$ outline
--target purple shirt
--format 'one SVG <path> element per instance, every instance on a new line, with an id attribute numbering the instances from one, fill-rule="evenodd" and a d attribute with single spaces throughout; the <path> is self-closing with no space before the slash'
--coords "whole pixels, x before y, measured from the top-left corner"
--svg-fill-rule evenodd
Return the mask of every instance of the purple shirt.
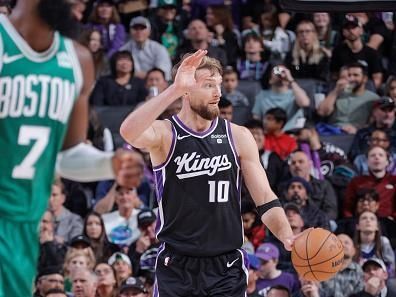
<path id="1" fill-rule="evenodd" d="M 259 278 L 256 285 L 258 290 L 260 291 L 266 288 L 276 285 L 282 285 L 288 288 L 292 293 L 296 291 L 300 288 L 300 284 L 296 276 L 293 274 L 286 272 L 282 272 L 277 278 L 271 279 L 263 279 Z"/>
<path id="2" fill-rule="evenodd" d="M 122 24 L 111 24 L 107 25 L 90 23 L 86 25 L 91 28 L 95 29 L 101 32 L 101 36 L 103 48 L 105 51 L 108 58 L 111 58 L 112 55 L 120 49 L 120 47 L 124 45 L 126 40 L 126 32 Z"/>

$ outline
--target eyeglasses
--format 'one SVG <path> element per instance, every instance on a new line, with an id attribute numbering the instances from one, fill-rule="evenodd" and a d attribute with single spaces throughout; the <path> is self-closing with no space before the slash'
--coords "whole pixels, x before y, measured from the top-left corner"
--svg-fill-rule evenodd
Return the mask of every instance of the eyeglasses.
<path id="1" fill-rule="evenodd" d="M 369 202 L 377 201 L 373 198 L 371 197 L 361 197 L 363 198 L 359 198 L 358 202 L 362 202 L 362 203 L 366 201 Z"/>

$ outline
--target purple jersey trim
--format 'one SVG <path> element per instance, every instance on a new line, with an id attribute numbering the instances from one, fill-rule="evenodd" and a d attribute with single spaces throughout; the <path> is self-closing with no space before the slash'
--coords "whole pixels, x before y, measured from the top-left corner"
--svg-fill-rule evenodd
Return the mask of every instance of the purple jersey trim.
<path id="1" fill-rule="evenodd" d="M 186 132 L 196 137 L 203 138 L 207 136 L 213 132 L 217 126 L 218 121 L 218 117 L 214 120 L 212 122 L 210 127 L 205 131 L 201 132 L 197 132 L 193 130 L 188 127 L 179 119 L 177 115 L 176 114 L 173 118 L 178 126 Z"/>

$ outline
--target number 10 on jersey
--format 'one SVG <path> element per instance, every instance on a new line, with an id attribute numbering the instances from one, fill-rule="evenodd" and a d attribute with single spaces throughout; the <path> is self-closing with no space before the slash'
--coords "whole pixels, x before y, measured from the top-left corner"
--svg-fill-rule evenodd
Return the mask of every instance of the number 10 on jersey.
<path id="1" fill-rule="evenodd" d="M 228 181 L 208 181 L 209 187 L 209 202 L 218 202 L 220 203 L 227 202 L 229 198 L 229 188 L 230 182 Z"/>

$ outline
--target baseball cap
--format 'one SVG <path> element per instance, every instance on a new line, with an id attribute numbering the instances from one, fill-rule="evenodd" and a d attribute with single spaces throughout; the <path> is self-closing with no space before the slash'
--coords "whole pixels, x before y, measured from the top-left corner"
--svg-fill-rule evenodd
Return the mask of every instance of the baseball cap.
<path id="1" fill-rule="evenodd" d="M 274 259 L 278 259 L 279 257 L 279 250 L 274 244 L 270 243 L 262 243 L 257 249 L 255 255 L 258 258 L 262 260 L 268 261 Z"/>
<path id="2" fill-rule="evenodd" d="M 395 103 L 392 98 L 386 96 L 382 97 L 373 103 L 373 108 L 375 108 L 379 107 L 381 109 L 391 108 L 395 108 Z"/>
<path id="3" fill-rule="evenodd" d="M 73 237 L 70 242 L 70 246 L 73 247 L 75 247 L 80 244 L 85 245 L 87 247 L 91 246 L 91 245 L 90 241 L 88 237 L 84 235 L 80 235 Z"/>
<path id="4" fill-rule="evenodd" d="M 287 185 L 287 189 L 289 188 L 292 183 L 297 182 L 302 184 L 306 190 L 308 194 L 311 194 L 312 192 L 312 188 L 308 181 L 307 182 L 304 178 L 297 176 L 295 176 L 288 180 Z"/>
<path id="5" fill-rule="evenodd" d="M 374 264 L 381 268 L 382 269 L 386 272 L 387 270 L 385 263 L 381 259 L 374 257 L 372 258 L 370 258 L 363 263 L 362 268 L 364 272 L 365 270 L 365 268 L 370 264 Z"/>
<path id="6" fill-rule="evenodd" d="M 161 8 L 175 8 L 177 7 L 176 2 L 175 0 L 159 0 L 158 3 L 158 7 Z"/>
<path id="7" fill-rule="evenodd" d="M 117 260 L 121 260 L 125 262 L 130 266 L 132 266 L 129 257 L 127 255 L 120 252 L 115 252 L 108 260 L 108 264 L 112 266 Z"/>
<path id="8" fill-rule="evenodd" d="M 148 209 L 140 211 L 137 217 L 138 225 L 138 227 L 142 227 L 149 224 L 154 223 L 152 222 L 156 221 L 156 216 L 154 212 L 150 209 Z"/>
<path id="9" fill-rule="evenodd" d="M 348 26 L 355 27 L 361 26 L 360 22 L 358 18 L 352 15 L 347 14 L 344 19 L 342 27 L 343 28 Z"/>
<path id="10" fill-rule="evenodd" d="M 121 293 L 128 289 L 135 289 L 135 290 L 140 292 L 145 293 L 147 292 L 142 281 L 138 278 L 132 277 L 128 277 L 127 279 L 122 282 L 119 291 Z"/>
<path id="11" fill-rule="evenodd" d="M 248 254 L 249 267 L 247 268 L 254 270 L 259 270 L 260 266 L 260 261 L 258 257 L 256 255 L 248 253 L 247 256 Z"/>
<path id="12" fill-rule="evenodd" d="M 290 202 L 291 203 L 286 203 L 283 207 L 285 212 L 289 210 L 295 211 L 296 213 L 301 214 L 301 212 L 298 206 L 297 205 L 297 204 Z"/>
<path id="13" fill-rule="evenodd" d="M 151 29 L 151 25 L 148 19 L 142 16 L 139 16 L 132 19 L 129 26 L 132 27 L 136 26 L 138 25 L 143 26 L 149 29 Z"/>

